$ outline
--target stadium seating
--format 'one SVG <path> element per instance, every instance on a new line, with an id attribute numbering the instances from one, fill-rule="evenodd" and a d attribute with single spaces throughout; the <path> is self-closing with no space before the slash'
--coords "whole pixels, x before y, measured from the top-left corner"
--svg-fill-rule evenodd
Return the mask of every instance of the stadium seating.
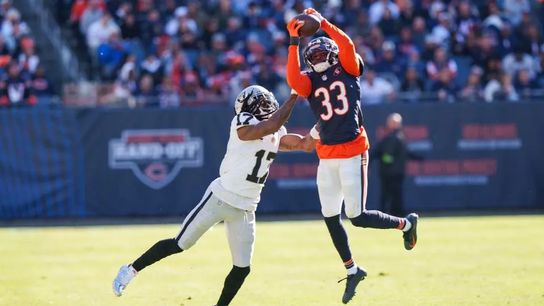
<path id="1" fill-rule="evenodd" d="M 289 91 L 284 81 L 287 42 L 286 21 L 304 9 L 302 2 L 278 1 L 206 1 L 184 0 L 155 1 L 145 0 L 58 0 L 52 1 L 26 0 L 20 2 L 41 2 L 48 8 L 62 30 L 63 36 L 77 57 L 83 78 L 71 80 L 80 85 L 82 80 L 93 82 L 99 100 L 117 101 L 131 98 L 144 102 L 135 104 L 125 103 L 120 105 L 153 106 L 171 104 L 165 103 L 147 103 L 148 95 L 142 93 L 141 80 L 147 75 L 152 75 L 151 91 L 159 96 L 172 91 L 181 97 L 178 105 L 199 105 L 209 103 L 227 103 L 239 88 L 239 83 L 263 83 L 283 98 Z M 497 2 L 385 1 L 351 1 L 308 2 L 303 5 L 314 5 L 323 15 L 346 31 L 353 39 L 366 64 L 367 69 L 386 68 L 381 73 L 399 91 L 404 79 L 404 70 L 409 66 L 423 67 L 433 59 L 434 50 L 439 47 L 445 48 L 458 67 L 454 79 L 456 91 L 450 95 L 450 101 L 465 101 L 461 91 L 467 84 L 469 73 L 475 66 L 483 71 L 478 86 L 484 88 L 505 73 L 509 73 L 516 91 L 529 100 L 540 97 L 538 88 L 544 83 L 543 5 L 541 1 L 527 0 L 519 1 L 520 10 L 512 9 L 512 1 Z M 513 70 L 502 67 L 504 57 L 518 51 L 529 57 L 537 72 L 531 75 L 529 82 L 523 83 L 518 75 L 527 65 L 519 65 Z M 424 72 L 418 70 L 420 79 L 424 81 L 424 90 L 419 94 L 409 93 L 412 102 L 423 102 L 434 96 L 440 87 Z M 395 50 L 395 65 L 382 65 L 384 47 Z M 492 71 L 488 66 L 491 59 L 499 59 L 499 66 Z M 146 65 L 143 61 L 151 55 L 157 59 L 151 65 Z M 382 7 L 385 3 L 392 14 L 383 14 Z M 37 47 L 41 56 L 49 54 Z M 391 70 L 399 66 L 403 68 L 401 72 Z M 476 97 L 483 101 L 483 95 L 480 91 Z M 112 88 L 111 92 L 105 92 L 100 88 Z M 75 97 L 67 97 L 65 101 L 74 101 Z M 401 92 L 396 97 L 407 96 Z"/>

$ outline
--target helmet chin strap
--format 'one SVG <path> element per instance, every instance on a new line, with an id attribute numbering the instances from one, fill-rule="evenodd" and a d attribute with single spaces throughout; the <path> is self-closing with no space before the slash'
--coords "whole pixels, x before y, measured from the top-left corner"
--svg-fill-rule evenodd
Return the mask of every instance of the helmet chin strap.
<path id="1" fill-rule="evenodd" d="M 321 73 L 325 71 L 332 66 L 337 63 L 337 58 L 333 55 L 330 52 L 327 57 L 326 61 L 313 65 L 312 67 L 315 72 Z"/>
<path id="2" fill-rule="evenodd" d="M 313 65 L 313 70 L 319 73 L 320 73 L 325 71 L 332 66 L 330 63 L 326 62 L 323 62 Z"/>

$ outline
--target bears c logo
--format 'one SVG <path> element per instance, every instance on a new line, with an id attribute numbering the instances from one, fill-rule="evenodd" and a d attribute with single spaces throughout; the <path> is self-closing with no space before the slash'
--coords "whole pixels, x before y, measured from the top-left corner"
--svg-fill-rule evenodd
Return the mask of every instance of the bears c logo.
<path id="1" fill-rule="evenodd" d="M 153 130 L 124 130 L 120 139 L 112 139 L 109 143 L 109 164 L 112 169 L 130 169 L 142 183 L 154 189 L 160 189 L 166 186 L 178 175 L 182 167 L 201 167 L 203 164 L 203 142 L 201 138 L 190 136 L 189 130 L 183 129 L 155 129 Z"/>

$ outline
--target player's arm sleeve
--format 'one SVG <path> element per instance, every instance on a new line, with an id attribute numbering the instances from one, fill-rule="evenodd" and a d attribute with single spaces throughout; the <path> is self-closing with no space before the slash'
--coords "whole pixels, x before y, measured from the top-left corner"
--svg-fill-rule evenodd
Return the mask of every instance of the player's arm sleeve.
<path id="1" fill-rule="evenodd" d="M 236 132 L 240 140 L 245 141 L 255 140 L 274 133 L 282 129 L 283 125 L 288 120 L 297 101 L 298 95 L 296 94 L 292 94 L 281 106 L 277 111 L 272 114 L 270 118 L 259 122 L 257 119 L 252 120 L 251 118 L 254 118 L 252 114 L 243 113 L 233 119 L 233 124 L 236 124 Z M 242 118 L 244 116 L 252 116 L 246 119 Z"/>
<path id="2" fill-rule="evenodd" d="M 347 34 L 327 20 L 323 20 L 321 24 L 322 30 L 332 38 L 337 44 L 339 48 L 339 60 L 343 68 L 350 74 L 354 76 L 360 76 L 363 71 L 363 66 L 364 64 L 361 58 L 357 55 L 354 44 Z"/>
<path id="3" fill-rule="evenodd" d="M 290 87 L 296 91 L 299 95 L 307 98 L 311 92 L 311 82 L 309 77 L 301 72 L 301 68 L 299 54 L 299 47 L 296 45 L 290 45 L 288 49 L 287 74 L 287 82 Z"/>

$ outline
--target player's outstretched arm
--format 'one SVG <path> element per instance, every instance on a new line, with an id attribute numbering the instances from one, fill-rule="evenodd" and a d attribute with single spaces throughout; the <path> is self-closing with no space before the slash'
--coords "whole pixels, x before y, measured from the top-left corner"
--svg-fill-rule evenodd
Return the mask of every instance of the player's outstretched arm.
<path id="1" fill-rule="evenodd" d="M 304 13 L 315 16 L 321 23 L 321 29 L 335 41 L 339 48 L 339 60 L 343 68 L 350 74 L 354 76 L 360 76 L 362 73 L 362 69 L 364 64 L 361 58 L 357 55 L 354 43 L 347 34 L 324 18 L 319 12 L 312 8 L 307 8 Z"/>
<path id="2" fill-rule="evenodd" d="M 274 133 L 280 129 L 283 126 L 290 116 L 294 106 L 296 103 L 298 96 L 297 92 L 292 92 L 291 96 L 288 99 L 271 117 L 267 120 L 262 121 L 255 125 L 249 125 L 238 129 L 237 131 L 239 139 L 244 141 L 255 140 Z"/>
<path id="3" fill-rule="evenodd" d="M 305 23 L 302 21 L 298 21 L 295 19 L 293 19 L 288 23 L 287 28 L 289 32 L 290 38 L 288 50 L 287 73 L 287 84 L 303 97 L 308 97 L 311 92 L 311 81 L 309 77 L 301 73 L 301 69 L 299 53 L 299 42 L 300 38 L 298 32 L 299 28 Z"/>
<path id="4" fill-rule="evenodd" d="M 304 136 L 297 134 L 287 134 L 280 139 L 280 143 L 279 148 L 280 151 L 297 151 L 312 152 L 315 148 L 315 139 L 309 134 Z"/>

